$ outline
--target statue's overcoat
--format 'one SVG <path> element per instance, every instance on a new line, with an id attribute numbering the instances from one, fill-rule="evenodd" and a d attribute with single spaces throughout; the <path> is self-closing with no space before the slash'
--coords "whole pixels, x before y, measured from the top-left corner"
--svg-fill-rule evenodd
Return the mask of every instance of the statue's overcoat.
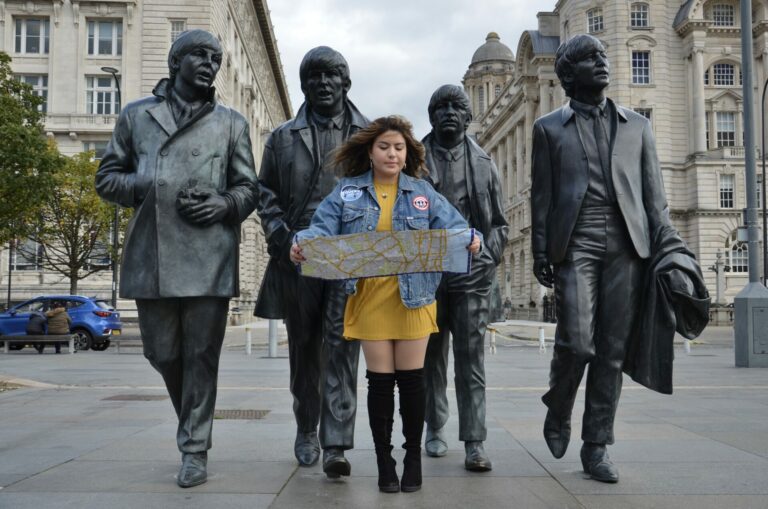
<path id="1" fill-rule="evenodd" d="M 96 176 L 96 187 L 99 195 L 111 202 L 135 209 L 125 234 L 120 276 L 120 297 L 142 299 L 185 297 L 232 297 L 239 294 L 238 273 L 240 224 L 255 209 L 257 184 L 247 120 L 239 113 L 212 100 L 189 122 L 178 128 L 166 97 L 171 82 L 164 78 L 150 96 L 131 103 L 122 111 Z M 214 190 L 225 197 L 230 208 L 225 220 L 205 227 L 193 224 L 180 215 L 176 208 L 177 193 L 191 184 Z M 141 196 L 137 182 L 151 181 L 146 196 Z"/>

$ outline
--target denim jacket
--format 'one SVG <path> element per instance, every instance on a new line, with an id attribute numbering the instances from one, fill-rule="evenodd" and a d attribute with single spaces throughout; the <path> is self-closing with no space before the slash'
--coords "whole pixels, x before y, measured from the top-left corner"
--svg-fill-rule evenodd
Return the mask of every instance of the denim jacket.
<path id="1" fill-rule="evenodd" d="M 376 197 L 372 172 L 368 171 L 360 176 L 343 178 L 336 187 L 322 202 L 316 210 L 308 229 L 298 232 L 294 240 L 298 242 L 318 237 L 375 231 L 380 215 L 380 207 Z M 398 190 L 393 212 L 392 229 L 396 231 L 411 230 L 468 228 L 467 222 L 455 208 L 425 180 L 416 179 L 401 172 L 398 183 Z M 431 304 L 435 299 L 435 294 L 443 273 L 432 273 L 415 273 L 398 275 L 401 299 L 407 308 L 416 308 Z M 345 280 L 345 292 L 350 295 L 356 293 L 357 279 Z M 478 230 L 474 232 L 478 235 L 483 236 Z"/>

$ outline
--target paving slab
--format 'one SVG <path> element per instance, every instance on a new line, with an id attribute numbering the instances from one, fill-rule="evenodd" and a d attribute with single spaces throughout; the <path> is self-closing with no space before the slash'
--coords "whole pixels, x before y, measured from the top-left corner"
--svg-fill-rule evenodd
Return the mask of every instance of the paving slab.
<path id="1" fill-rule="evenodd" d="M 714 495 L 700 496 L 696 495 L 676 496 L 661 496 L 647 495 L 643 496 L 623 495 L 598 495 L 596 496 L 578 496 L 577 499 L 590 509 L 658 509 L 681 508 L 712 509 L 765 509 L 767 505 L 765 496 L 737 495 Z"/>
<path id="2" fill-rule="evenodd" d="M 66 493 L 41 490 L 34 493 L 14 493 L 0 492 L 0 507 L 18 509 L 36 509 L 45 508 L 68 509 L 125 509 L 148 508 L 177 509 L 211 509 L 216 508 L 239 509 L 268 509 L 274 499 L 274 495 L 246 494 L 193 494 L 184 492 L 171 494 L 131 493 Z"/>
<path id="3" fill-rule="evenodd" d="M 61 492 L 89 492 L 93 493 L 110 492 L 177 493 L 179 489 L 175 482 L 175 477 L 178 472 L 180 461 L 169 462 L 151 461 L 100 461 L 76 460 L 68 462 L 6 487 L 3 492 L 35 491 L 44 486 L 46 490 Z M 288 477 L 292 474 L 297 467 L 294 462 L 259 462 L 211 461 L 209 467 L 209 479 L 207 483 L 196 488 L 195 493 L 250 493 L 275 494 L 279 492 Z"/>
<path id="4" fill-rule="evenodd" d="M 768 495 L 768 463 L 748 463 L 726 462 L 715 463 L 697 462 L 685 462 L 682 457 L 680 462 L 661 464 L 655 463 L 623 462 L 617 463 L 620 473 L 620 483 L 609 484 L 590 481 L 584 472 L 580 463 L 559 462 L 546 464 L 551 475 L 560 482 L 567 491 L 575 495 L 713 495 Z"/>
<path id="5" fill-rule="evenodd" d="M 422 489 L 416 493 L 381 494 L 376 487 L 376 478 L 354 477 L 340 482 L 330 481 L 317 474 L 296 474 L 274 501 L 272 509 L 292 509 L 308 507 L 369 508 L 399 508 L 418 509 L 422 508 L 463 509 L 470 507 L 535 509 L 573 509 L 585 507 L 551 478 L 520 478 L 508 479 L 503 482 L 489 478 L 471 477 L 446 477 L 425 479 Z"/>

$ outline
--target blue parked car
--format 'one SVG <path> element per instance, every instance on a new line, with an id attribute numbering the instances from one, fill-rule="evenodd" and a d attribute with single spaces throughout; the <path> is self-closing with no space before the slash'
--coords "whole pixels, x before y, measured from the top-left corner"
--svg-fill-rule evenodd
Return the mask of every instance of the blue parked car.
<path id="1" fill-rule="evenodd" d="M 110 345 L 110 337 L 120 335 L 122 331 L 122 324 L 119 318 L 119 313 L 105 301 L 89 297 L 68 295 L 47 295 L 38 297 L 12 307 L 4 313 L 0 313 L 0 336 L 10 335 L 12 336 L 25 335 L 27 323 L 32 312 L 45 312 L 51 309 L 52 302 L 57 301 L 64 303 L 67 311 L 72 320 L 71 331 L 79 336 L 75 346 L 77 350 L 84 350 L 91 349 L 99 351 L 105 350 Z M 11 348 L 24 348 L 22 344 L 10 344 Z"/>

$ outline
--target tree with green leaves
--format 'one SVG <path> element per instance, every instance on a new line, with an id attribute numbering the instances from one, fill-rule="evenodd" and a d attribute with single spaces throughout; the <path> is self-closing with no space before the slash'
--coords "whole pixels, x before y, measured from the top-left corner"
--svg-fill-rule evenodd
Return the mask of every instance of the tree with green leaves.
<path id="1" fill-rule="evenodd" d="M 115 255 L 111 241 L 111 231 L 114 219 L 114 207 L 104 201 L 96 194 L 94 183 L 98 165 L 93 152 L 86 152 L 70 157 L 61 157 L 59 167 L 53 175 L 54 187 L 41 207 L 28 237 L 43 246 L 43 269 L 58 272 L 70 280 L 70 294 L 77 294 L 78 282 L 94 273 L 111 269 L 110 258 Z M 126 214 L 122 214 L 119 229 L 123 226 Z"/>
<path id="2" fill-rule="evenodd" d="M 44 114 L 40 109 L 43 99 L 35 94 L 30 86 L 15 79 L 10 66 L 11 59 L 5 52 L 0 52 L 0 245 L 24 236 L 31 219 L 37 215 L 38 208 L 44 203 L 53 184 L 52 173 L 57 166 L 60 156 L 54 144 L 46 139 L 43 126 Z"/>

